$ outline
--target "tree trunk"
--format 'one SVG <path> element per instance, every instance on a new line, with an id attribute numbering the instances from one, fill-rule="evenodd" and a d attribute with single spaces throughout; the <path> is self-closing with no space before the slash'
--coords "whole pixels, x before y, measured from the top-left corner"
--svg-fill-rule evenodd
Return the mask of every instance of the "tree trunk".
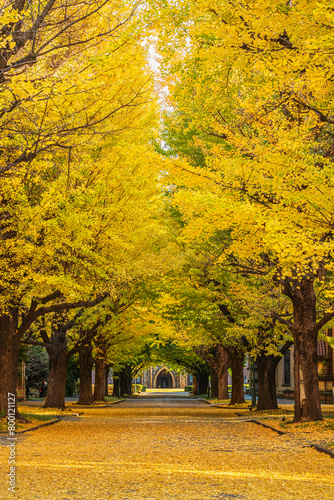
<path id="1" fill-rule="evenodd" d="M 197 395 L 198 393 L 198 385 L 197 376 L 195 375 L 193 375 L 193 395 Z"/>
<path id="2" fill-rule="evenodd" d="M 221 372 L 220 373 L 218 378 L 217 376 L 217 399 L 220 400 L 224 400 L 229 399 L 228 388 L 228 369 L 226 365 L 226 368 Z"/>
<path id="3" fill-rule="evenodd" d="M 95 362 L 95 376 L 94 397 L 94 401 L 105 401 L 105 392 L 106 374 L 107 362 L 103 359 L 96 359 Z"/>
<path id="4" fill-rule="evenodd" d="M 44 407 L 60 408 L 65 409 L 65 392 L 67 369 L 67 363 L 68 361 L 66 345 L 66 336 L 64 336 L 62 344 L 57 349 L 56 351 L 48 349 L 49 357 L 49 378 L 47 395 Z"/>
<path id="5" fill-rule="evenodd" d="M 216 393 L 218 399 L 223 399 L 228 398 L 227 385 L 227 373 L 229 362 L 229 353 L 222 346 L 219 342 L 209 348 L 203 345 L 193 350 L 207 363 L 211 374 L 212 384 L 212 388 L 211 397 L 215 397 Z"/>
<path id="6" fill-rule="evenodd" d="M 80 379 L 80 393 L 78 403 L 84 405 L 89 405 L 93 403 L 92 384 L 92 370 L 93 364 L 92 351 L 92 347 L 90 343 L 84 346 L 79 352 Z"/>
<path id="7" fill-rule="evenodd" d="M 0 411 L 4 411 L 7 416 L 8 412 L 8 403 L 10 403 L 10 408 L 13 408 L 12 403 L 14 403 L 15 413 L 17 416 L 17 406 L 16 391 L 18 368 L 19 352 L 20 342 L 21 338 L 17 332 L 17 323 L 16 314 L 2 314 L 0 317 Z"/>
<path id="8" fill-rule="evenodd" d="M 108 383 L 109 379 L 109 371 L 110 369 L 108 365 L 106 365 L 105 375 L 106 379 L 105 384 L 105 397 L 108 397 L 109 395 Z"/>
<path id="9" fill-rule="evenodd" d="M 293 304 L 294 322 L 290 325 L 290 329 L 294 337 L 294 360 L 295 390 L 295 403 L 294 422 L 298 422 L 304 419 L 314 421 L 323 420 L 320 399 L 318 375 L 317 338 L 318 332 L 316 322 L 316 297 L 311 279 L 302 279 L 298 285 L 291 285 L 287 282 L 284 289 L 284 294 L 290 298 Z"/>
<path id="10" fill-rule="evenodd" d="M 203 372 L 200 372 L 199 381 L 199 390 L 200 394 L 208 394 L 208 385 L 209 387 L 208 380 L 208 374 Z"/>
<path id="11" fill-rule="evenodd" d="M 119 397 L 119 373 L 117 372 L 115 373 L 114 371 L 113 376 L 113 391 L 112 396 L 115 397 Z"/>
<path id="12" fill-rule="evenodd" d="M 274 355 L 266 355 L 265 353 L 261 353 L 256 359 L 256 364 L 258 368 L 258 399 L 257 410 L 267 410 L 278 409 L 276 393 L 276 369 L 279 362 L 282 358 Z"/>
<path id="13" fill-rule="evenodd" d="M 127 366 L 126 366 L 120 370 L 120 389 L 121 397 L 126 396 L 131 396 L 131 390 L 132 380 L 131 367 Z"/>
<path id="14" fill-rule="evenodd" d="M 295 407 L 294 422 L 298 422 L 303 419 L 307 420 L 316 421 L 323 420 L 320 398 L 318 375 L 317 342 L 317 336 L 309 332 L 303 332 L 303 335 L 296 335 L 294 347 L 294 365 L 295 387 Z"/>
<path id="15" fill-rule="evenodd" d="M 200 371 L 199 374 L 199 394 L 204 395 L 208 393 L 208 373 L 205 371 Z"/>
<path id="16" fill-rule="evenodd" d="M 207 356 L 206 360 L 209 366 L 215 373 L 216 380 L 217 386 L 217 399 L 220 400 L 224 399 L 228 399 L 228 389 L 227 382 L 228 378 L 229 354 L 226 350 L 220 343 L 216 343 L 211 350 L 211 358 Z"/>
<path id="17" fill-rule="evenodd" d="M 229 352 L 231 357 L 232 379 L 232 392 L 231 396 L 230 405 L 240 404 L 244 403 L 244 386 L 243 369 L 244 353 L 239 351 L 233 347 Z"/>
<path id="18" fill-rule="evenodd" d="M 212 368 L 210 368 L 211 380 L 211 398 L 214 399 L 218 399 L 218 378 L 214 369 Z"/>

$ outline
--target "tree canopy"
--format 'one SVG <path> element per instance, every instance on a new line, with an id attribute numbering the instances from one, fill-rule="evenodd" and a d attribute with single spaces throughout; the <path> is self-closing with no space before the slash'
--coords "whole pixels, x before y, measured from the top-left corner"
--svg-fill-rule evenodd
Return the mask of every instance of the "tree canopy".
<path id="1" fill-rule="evenodd" d="M 68 353 L 86 346 L 97 360 L 134 370 L 155 355 L 190 365 L 208 363 L 228 365 L 239 371 L 245 352 L 260 360 L 263 356 L 279 358 L 294 341 L 296 418 L 322 419 L 318 384 L 316 343 L 319 334 L 334 318 L 333 261 L 333 222 L 334 218 L 333 147 L 333 14 L 330 2 L 304 0 L 279 4 L 275 0 L 257 2 L 148 0 L 144 3 L 103 0 L 7 0 L 0 9 L 0 317 L 0 410 L 6 409 L 6 392 L 15 390 L 15 373 L 21 341 L 50 344 L 55 321 Z M 153 47 L 160 68 L 154 74 L 149 63 Z M 41 322 L 49 326 L 38 334 Z M 124 342 L 114 342 L 119 335 Z"/>

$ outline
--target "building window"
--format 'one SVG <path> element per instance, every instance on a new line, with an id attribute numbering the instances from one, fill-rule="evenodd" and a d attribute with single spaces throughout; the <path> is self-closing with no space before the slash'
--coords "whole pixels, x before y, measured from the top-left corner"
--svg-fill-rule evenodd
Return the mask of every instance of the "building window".
<path id="1" fill-rule="evenodd" d="M 289 385 L 291 384 L 290 367 L 290 350 L 288 350 L 286 354 L 284 356 L 284 383 Z"/>

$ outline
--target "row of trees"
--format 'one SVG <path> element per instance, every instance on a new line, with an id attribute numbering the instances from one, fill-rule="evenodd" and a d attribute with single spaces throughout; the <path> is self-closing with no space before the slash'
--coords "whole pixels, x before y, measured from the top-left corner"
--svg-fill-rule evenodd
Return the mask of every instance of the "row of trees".
<path id="1" fill-rule="evenodd" d="M 225 331 L 219 334 L 227 347 L 251 349 L 252 357 L 260 361 L 264 355 L 268 366 L 294 342 L 295 420 L 305 419 L 322 420 L 318 382 L 317 351 L 317 336 L 334 317 L 333 298 L 333 126 L 332 107 L 333 91 L 333 61 L 331 57 L 333 21 L 332 8 L 328 2 L 302 1 L 279 4 L 275 1 L 245 2 L 188 1 L 164 2 L 152 0 L 156 10 L 163 14 L 152 39 L 160 58 L 164 82 L 168 86 L 165 139 L 171 157 L 169 181 L 171 203 L 180 216 L 180 246 L 202 257 L 200 269 L 190 280 L 197 293 L 214 293 Z M 185 324 L 193 320 L 182 317 Z M 202 325 L 208 320 L 203 313 Z"/>
<path id="2" fill-rule="evenodd" d="M 50 357 L 49 387 L 47 405 L 63 406 L 67 363 L 74 354 L 81 353 L 94 339 L 98 365 L 100 358 L 99 353 L 116 343 L 119 333 L 115 325 L 119 313 L 136 304 L 136 287 L 145 280 L 154 279 L 163 272 L 172 255 L 167 249 L 167 228 L 164 221 L 159 182 L 160 161 L 151 144 L 156 131 L 156 107 L 152 75 L 147 63 L 146 49 L 138 27 L 138 3 L 103 0 L 85 0 L 79 3 L 72 0 L 12 0 L 4 3 L 0 11 L 0 83 L 1 87 L 0 108 L 1 157 L 0 246 L 0 411 L 7 410 L 8 392 L 15 393 L 19 351 L 21 343 L 43 345 Z"/>
<path id="3" fill-rule="evenodd" d="M 328 3 L 305 0 L 278 6 L 275 0 L 245 3 L 149 0 L 143 5 L 106 0 L 41 0 L 15 0 L 6 2 L 0 12 L 0 86 L 1 166 L 0 239 L 0 410 L 7 410 L 7 392 L 15 392 L 17 362 L 21 343 L 45 346 L 50 364 L 47 405 L 64 406 L 67 361 L 75 355 L 80 357 L 81 402 L 92 402 L 90 372 L 94 361 L 97 380 L 97 400 L 104 397 L 106 371 L 111 363 L 128 388 L 132 375 L 149 360 L 167 359 L 199 376 L 198 384 L 210 371 L 216 397 L 227 397 L 227 368 L 232 367 L 232 403 L 243 401 L 242 364 L 247 352 L 259 367 L 259 408 L 277 407 L 273 380 L 278 361 L 294 342 L 295 370 L 295 422 L 303 418 L 322 420 L 318 382 L 316 345 L 319 332 L 333 319 L 333 190 L 331 105 L 333 93 L 331 49 L 332 13 Z M 162 135 L 158 136 L 159 116 L 152 75 L 147 63 L 149 38 L 159 57 L 166 111 Z"/>

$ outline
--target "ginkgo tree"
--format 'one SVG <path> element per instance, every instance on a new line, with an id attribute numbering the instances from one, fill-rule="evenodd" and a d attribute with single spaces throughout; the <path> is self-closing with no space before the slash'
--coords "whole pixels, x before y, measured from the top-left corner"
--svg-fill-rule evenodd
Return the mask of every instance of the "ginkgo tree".
<path id="1" fill-rule="evenodd" d="M 145 264 L 145 252 L 153 264 L 167 232 L 160 224 L 159 160 L 148 144 L 155 127 L 155 100 L 145 50 L 136 34 L 133 6 L 126 7 L 109 2 L 58 3 L 50 1 L 47 5 L 54 6 L 52 22 L 42 22 L 40 27 L 46 30 L 44 35 L 27 36 L 27 45 L 11 53 L 12 61 L 4 73 L 1 134 L 4 165 L 2 172 L 0 215 L 1 242 L 0 323 L 0 410 L 7 410 L 7 392 L 15 393 L 17 359 L 20 340 L 36 319 L 49 313 L 93 306 L 103 301 L 125 277 L 136 276 Z M 29 15 L 22 13 L 16 18 L 5 16 L 3 33 L 8 29 L 14 39 L 29 21 Z M 19 57 L 39 46 L 46 36 L 50 37 L 50 51 L 44 46 L 34 64 L 14 64 Z M 43 2 L 35 2 L 29 14 L 35 15 L 33 7 L 43 8 Z M 83 12 L 92 16 L 85 24 L 80 17 Z"/>
<path id="2" fill-rule="evenodd" d="M 193 163 L 180 158 L 176 161 L 175 178 L 187 188 L 175 194 L 176 203 L 187 221 L 184 238 L 200 240 L 218 230 L 230 231 L 232 243 L 219 259 L 222 265 L 231 264 L 243 271 L 269 278 L 290 301 L 293 308 L 291 316 L 276 315 L 276 319 L 288 327 L 294 338 L 295 382 L 295 422 L 303 418 L 322 420 L 318 382 L 316 345 L 318 332 L 334 317 L 333 302 L 333 238 L 332 234 L 333 206 L 332 128 L 333 62 L 328 53 L 332 51 L 333 14 L 330 2 L 306 1 L 278 4 L 274 1 L 232 3 L 228 2 L 152 2 L 164 7 L 163 16 L 157 22 L 157 48 L 162 56 L 170 92 L 169 101 L 197 132 L 194 141 L 205 157 L 205 168 L 195 168 Z"/>
<path id="3" fill-rule="evenodd" d="M 185 296 L 196 295 L 196 287 L 205 297 L 205 288 L 207 302 L 203 301 L 203 309 L 215 307 L 211 302 L 213 300 L 217 308 L 216 314 L 222 314 L 227 320 L 221 333 L 232 362 L 232 401 L 241 402 L 243 398 L 243 380 L 242 365 L 243 349 L 255 361 L 258 368 L 258 407 L 262 409 L 277 409 L 276 384 L 276 368 L 282 357 L 291 346 L 291 337 L 286 326 L 280 324 L 273 316 L 286 312 L 288 305 L 288 299 L 284 297 L 270 277 L 266 278 L 262 272 L 258 278 L 251 273 L 252 268 L 242 268 L 232 259 L 223 260 L 222 255 L 227 252 L 232 241 L 229 231 L 216 230 L 206 239 L 201 233 L 201 242 L 189 235 L 184 239 L 185 228 L 190 222 L 174 203 L 175 193 L 189 186 L 190 178 L 186 184 L 182 181 L 182 176 L 173 175 L 173 186 L 169 186 L 167 197 L 172 218 L 179 228 L 179 245 L 185 255 L 185 272 L 176 279 L 183 282 L 183 291 L 171 287 L 168 293 L 184 296 L 182 311 L 190 309 Z M 165 147 L 159 149 L 162 155 L 172 158 L 182 155 L 191 165 L 204 168 L 205 164 L 205 155 L 196 139 L 197 135 L 195 125 L 187 115 L 176 110 L 164 117 L 164 127 L 162 135 Z M 225 372 L 220 354 L 224 348 L 217 342 L 215 350 L 210 343 L 201 345 L 201 354 L 206 357 L 208 363 L 213 365 L 211 387 L 213 394 L 224 399 L 228 399 L 227 382 L 223 384 L 224 390 L 219 393 L 215 389 L 217 378 L 214 371 Z M 187 282 L 194 288 L 191 293 L 186 294 Z M 197 301 L 191 306 L 196 309 Z M 218 139 L 214 138 L 211 142 L 216 143 Z M 192 226 L 193 236 L 197 236 Z M 173 164 L 169 169 L 174 170 Z M 196 324 L 195 313 L 193 319 Z M 198 223 L 196 229 L 200 229 Z"/>
<path id="4" fill-rule="evenodd" d="M 0 106 L 0 145 L 2 152 L 0 175 L 16 171 L 24 165 L 29 165 L 36 158 L 46 155 L 50 151 L 61 150 L 69 152 L 69 148 L 94 136 L 102 133 L 101 123 L 129 104 L 134 105 L 134 100 L 143 90 L 142 85 L 134 86 L 129 82 L 129 72 L 124 71 L 129 49 L 132 60 L 137 59 L 134 47 L 138 42 L 138 33 L 134 19 L 138 3 L 129 1 L 126 6 L 117 1 L 103 0 L 85 0 L 79 3 L 74 0 L 11 0 L 5 2 L 0 11 L 0 85 L 1 89 Z M 118 70 L 118 79 L 110 80 L 110 74 Z M 103 62 L 99 66 L 96 60 L 102 58 Z M 118 127 L 114 124 L 111 128 L 115 132 Z M 107 85 L 108 91 L 103 91 Z"/>
<path id="5" fill-rule="evenodd" d="M 119 141 L 83 157 L 72 161 L 70 179 L 67 170 L 59 174 L 49 190 L 45 192 L 37 208 L 44 206 L 47 212 L 39 213 L 40 226 L 36 226 L 36 218 L 32 220 L 31 233 L 27 232 L 27 225 L 22 225 L 22 233 L 17 233 L 22 242 L 19 254 L 19 273 L 23 272 L 23 258 L 27 259 L 27 281 L 18 276 L 14 279 L 21 284 L 15 290 L 21 300 L 18 304 L 18 312 L 28 306 L 32 294 L 42 294 L 44 290 L 57 290 L 57 294 L 52 296 L 52 300 L 71 297 L 70 303 L 55 303 L 51 309 L 38 311 L 38 316 L 52 311 L 95 305 L 108 295 L 113 303 L 115 294 L 129 284 L 161 274 L 171 262 L 170 253 L 167 249 L 168 237 L 167 227 L 163 221 L 163 209 L 158 181 L 159 157 L 145 145 L 139 143 L 139 132 L 136 133 L 137 144 Z M 48 347 L 52 355 L 52 365 L 56 371 L 63 365 L 66 374 L 66 341 L 57 354 L 50 344 Z M 70 317 L 55 323 L 56 331 L 66 338 L 65 325 L 74 326 Z M 52 404 L 63 405 L 64 391 L 58 391 Z M 38 317 L 27 311 L 27 326 Z M 73 300 L 76 296 L 86 299 L 96 296 L 87 303 Z M 8 282 L 12 278 L 8 268 Z M 7 340 L 12 340 L 7 331 Z M 64 380 L 63 369 L 61 375 Z"/>

